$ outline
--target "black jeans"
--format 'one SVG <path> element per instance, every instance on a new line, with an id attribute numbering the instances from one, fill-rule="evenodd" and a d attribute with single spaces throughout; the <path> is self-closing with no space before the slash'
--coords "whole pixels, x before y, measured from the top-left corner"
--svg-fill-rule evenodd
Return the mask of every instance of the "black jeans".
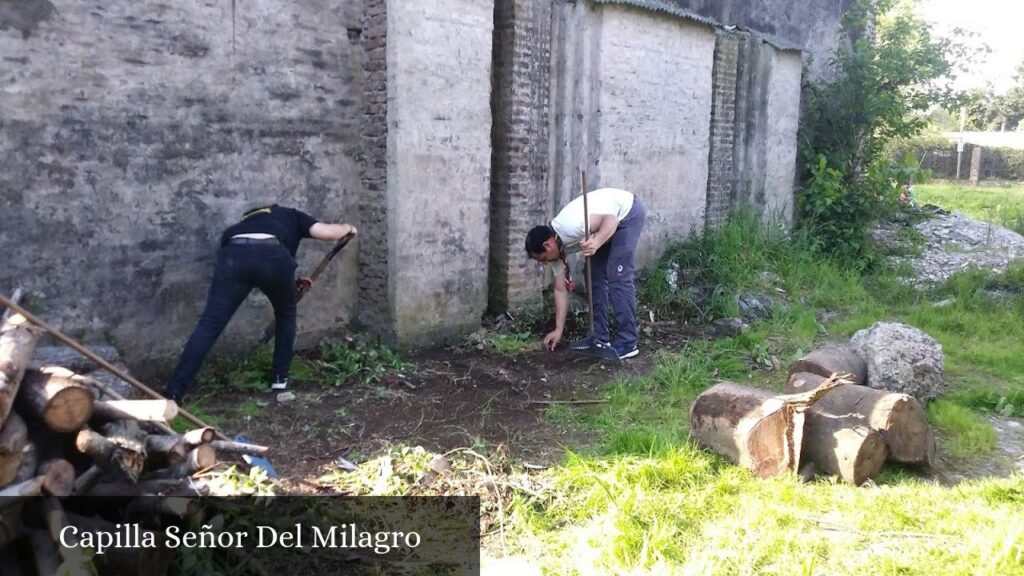
<path id="1" fill-rule="evenodd" d="M 272 369 L 274 378 L 287 378 L 290 368 L 296 331 L 296 306 L 294 276 L 296 261 L 285 247 L 279 244 L 229 244 L 218 250 L 216 267 L 205 308 L 168 383 L 166 396 L 180 400 L 192 383 L 206 356 L 242 302 L 253 288 L 257 288 L 267 296 L 274 308 L 276 332 Z"/>

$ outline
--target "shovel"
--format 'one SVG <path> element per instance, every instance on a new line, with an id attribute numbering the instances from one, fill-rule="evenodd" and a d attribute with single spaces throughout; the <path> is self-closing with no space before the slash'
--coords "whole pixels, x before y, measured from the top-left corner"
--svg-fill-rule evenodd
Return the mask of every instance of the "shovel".
<path id="1" fill-rule="evenodd" d="M 594 321 L 594 312 L 592 288 L 591 260 L 589 256 L 585 256 L 585 277 L 588 305 L 588 315 L 589 335 L 593 342 L 587 353 L 602 360 L 620 363 L 619 355 L 609 344 L 596 341 Z M 580 170 L 580 178 L 583 197 L 584 217 L 584 240 L 589 240 L 589 212 L 588 208 L 586 175 L 585 171 Z"/>
<path id="2" fill-rule="evenodd" d="M 295 299 L 297 304 L 303 298 L 310 288 L 310 287 L 326 269 L 331 260 L 347 245 L 354 236 L 351 232 L 340 239 L 328 252 L 309 276 L 310 281 L 309 285 L 303 284 L 298 285 L 296 289 Z M 275 329 L 275 320 L 271 320 L 264 329 L 259 340 L 261 344 L 268 342 L 274 337 Z"/>

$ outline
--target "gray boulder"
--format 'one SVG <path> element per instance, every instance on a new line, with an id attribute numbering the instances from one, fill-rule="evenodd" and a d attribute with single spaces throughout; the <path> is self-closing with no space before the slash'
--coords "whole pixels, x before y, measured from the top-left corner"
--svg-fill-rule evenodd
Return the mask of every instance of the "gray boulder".
<path id="1" fill-rule="evenodd" d="M 907 394 L 915 397 L 923 404 L 939 396 L 944 380 L 944 356 L 941 345 L 933 338 L 916 328 L 900 323 L 878 322 L 872 326 L 856 333 L 851 340 L 851 346 L 866 363 L 868 370 L 867 385 L 873 388 Z"/>

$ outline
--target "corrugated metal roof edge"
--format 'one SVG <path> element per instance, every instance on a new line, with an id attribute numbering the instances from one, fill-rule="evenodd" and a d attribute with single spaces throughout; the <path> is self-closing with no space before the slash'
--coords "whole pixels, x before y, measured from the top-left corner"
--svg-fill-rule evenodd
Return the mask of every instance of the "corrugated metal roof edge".
<path id="1" fill-rule="evenodd" d="M 597 4 L 621 4 L 654 11 L 662 12 L 675 16 L 691 20 L 722 30 L 734 30 L 738 27 L 732 26 L 728 27 L 711 18 L 697 14 L 690 10 L 657 0 L 592 0 Z M 741 31 L 747 32 L 781 50 L 803 52 L 803 48 L 794 43 L 782 38 L 746 28 L 739 28 Z"/>

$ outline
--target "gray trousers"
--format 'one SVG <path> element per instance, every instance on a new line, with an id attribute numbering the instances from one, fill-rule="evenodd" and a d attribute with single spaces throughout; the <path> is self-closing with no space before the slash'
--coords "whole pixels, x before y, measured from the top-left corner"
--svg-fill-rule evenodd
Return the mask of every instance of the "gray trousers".
<path id="1" fill-rule="evenodd" d="M 644 226 L 647 212 L 639 197 L 634 197 L 633 206 L 624 219 L 620 221 L 614 235 L 591 257 L 591 268 L 595 333 L 596 340 L 609 343 L 608 308 L 609 298 L 614 309 L 617 328 L 615 338 L 611 343 L 621 351 L 627 351 L 636 345 L 638 337 L 636 308 L 637 304 L 635 281 L 635 256 L 640 236 Z"/>

